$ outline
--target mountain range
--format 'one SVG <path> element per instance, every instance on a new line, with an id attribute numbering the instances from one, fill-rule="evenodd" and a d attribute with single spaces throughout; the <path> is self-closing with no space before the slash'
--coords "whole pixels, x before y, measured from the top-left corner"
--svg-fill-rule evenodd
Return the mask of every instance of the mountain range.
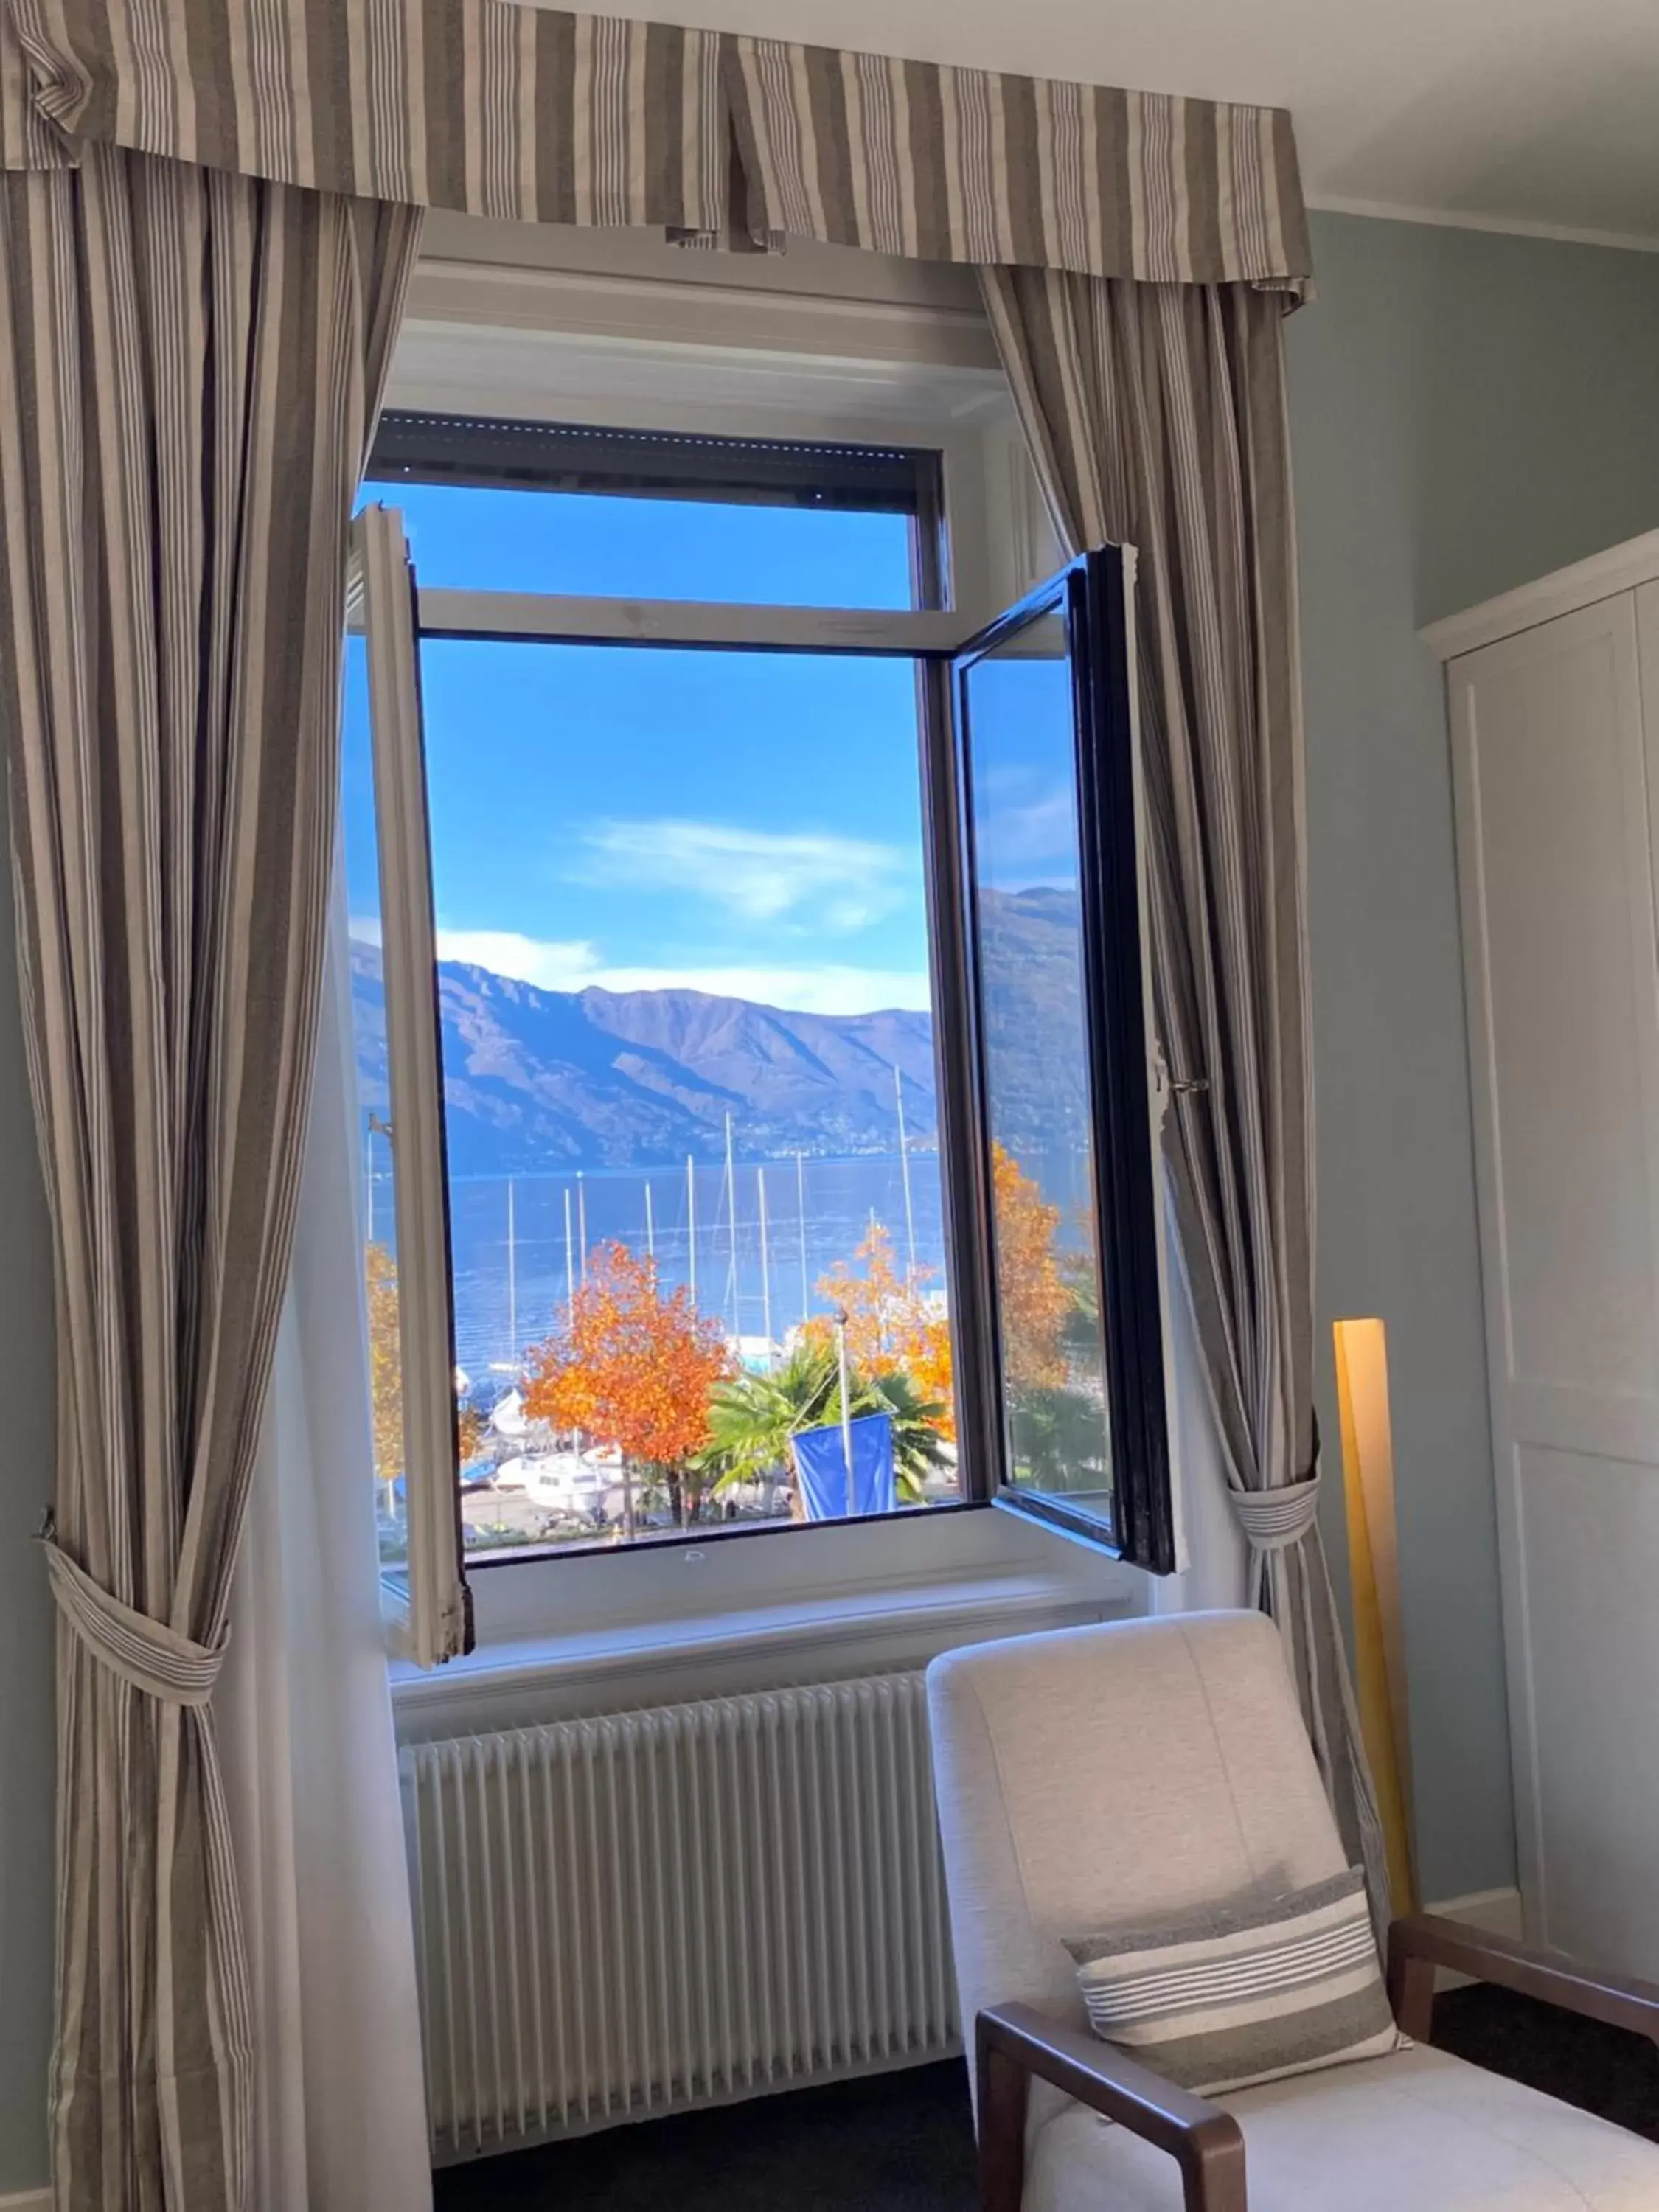
<path id="1" fill-rule="evenodd" d="M 437 970 L 450 1173 L 483 1175 L 650 1164 L 721 1156 L 729 1112 L 742 1157 L 893 1152 L 899 1142 L 894 1068 L 902 1074 L 906 1134 L 913 1146 L 938 1143 L 933 1031 L 929 1013 L 900 1009 L 837 1016 L 791 1011 L 690 989 L 549 991 L 469 963 L 442 962 Z M 1052 1067 L 1074 1014 L 1074 904 L 1064 894 L 1042 890 L 989 895 L 982 908 L 990 1035 L 998 1077 L 1000 1133 L 1018 1150 L 1041 1145 L 1054 1078 L 1069 1091 L 1068 1071 Z M 379 947 L 354 939 L 351 968 L 360 1091 L 365 1108 L 388 1114 L 384 996 Z"/>
<path id="2" fill-rule="evenodd" d="M 913 1145 L 935 1141 L 936 1119 L 931 1017 L 902 1009 L 841 1017 L 792 1012 L 690 989 L 546 991 L 470 963 L 441 963 L 438 979 L 450 1172 L 464 1175 L 620 1166 L 720 1157 L 729 1112 L 744 1156 L 892 1152 L 898 1139 L 894 1067 L 902 1073 L 907 1132 Z M 352 978 L 361 1097 L 366 1108 L 388 1113 L 383 990 L 378 948 L 353 941 Z"/>

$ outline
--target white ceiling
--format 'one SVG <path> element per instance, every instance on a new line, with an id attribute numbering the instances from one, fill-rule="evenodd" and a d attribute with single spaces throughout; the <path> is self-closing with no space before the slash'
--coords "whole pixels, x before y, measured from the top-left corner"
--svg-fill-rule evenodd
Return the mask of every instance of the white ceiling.
<path id="1" fill-rule="evenodd" d="M 1659 245 L 1659 0 L 633 0 L 607 11 L 1032 74 L 1288 106 L 1295 117 L 1305 187 L 1315 203 Z"/>

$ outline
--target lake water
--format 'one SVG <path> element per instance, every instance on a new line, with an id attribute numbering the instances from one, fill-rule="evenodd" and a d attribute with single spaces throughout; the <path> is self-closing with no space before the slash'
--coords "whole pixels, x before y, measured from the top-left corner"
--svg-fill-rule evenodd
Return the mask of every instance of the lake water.
<path id="1" fill-rule="evenodd" d="M 901 1160 L 897 1155 L 737 1164 L 734 1237 L 723 1165 L 699 1164 L 689 1194 L 685 1167 L 453 1179 L 450 1194 L 457 1361 L 475 1384 L 519 1364 L 527 1349 L 549 1334 L 573 1278 L 580 1284 L 583 1218 L 587 1248 L 614 1239 L 643 1255 L 650 1242 L 665 1286 L 694 1283 L 700 1308 L 721 1318 L 730 1334 L 764 1335 L 769 1297 L 770 1334 L 777 1340 L 806 1315 L 829 1310 L 815 1285 L 831 1268 L 851 1261 L 873 1218 L 890 1233 L 895 1266 L 904 1272 L 908 1243 Z M 943 1290 L 945 1255 L 939 1156 L 931 1151 L 910 1155 L 911 1211 L 916 1267 L 933 1271 L 926 1288 Z M 376 1177 L 374 1234 L 391 1243 L 391 1187 Z M 767 1226 L 764 1269 L 761 1230 L 763 1184 Z M 695 1255 L 689 1227 L 695 1207 Z"/>

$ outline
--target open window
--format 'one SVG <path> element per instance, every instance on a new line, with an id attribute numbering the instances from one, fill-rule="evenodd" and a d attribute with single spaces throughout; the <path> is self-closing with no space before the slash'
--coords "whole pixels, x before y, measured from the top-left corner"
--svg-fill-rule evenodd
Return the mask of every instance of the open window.
<path id="1" fill-rule="evenodd" d="M 1162 1573 L 1175 1566 L 1165 1388 L 1165 1288 L 1157 1150 L 1162 1104 L 1151 1031 L 1138 752 L 1131 696 L 1127 613 L 1132 582 L 1117 548 L 1086 554 L 969 644 L 952 665 L 966 977 L 964 1054 L 972 1109 L 973 1180 L 963 1187 L 979 1216 L 975 1279 L 958 1283 L 959 1303 L 983 1302 L 980 1340 L 990 1372 L 988 1431 L 1000 1497 L 1110 1545 L 1126 1558 Z"/>
<path id="2" fill-rule="evenodd" d="M 1156 1571 L 1172 1566 L 1160 1219 L 1123 556 L 1091 555 L 973 640 L 952 612 L 938 471 L 927 453 L 392 419 L 370 475 L 399 485 L 423 577 L 416 583 L 399 514 L 371 504 L 357 520 L 362 635 L 348 654 L 345 808 L 385 1565 L 408 1590 L 414 1654 L 430 1665 L 465 1646 L 465 1567 L 998 1504 L 1037 1516 Z"/>
<path id="3" fill-rule="evenodd" d="M 421 718 L 414 575 L 399 516 L 372 505 L 353 521 L 342 737 L 343 779 L 359 803 L 344 806 L 348 878 L 355 878 L 352 922 L 353 1024 L 359 1073 L 364 1275 L 369 1340 L 371 1407 L 383 1588 L 410 1657 L 431 1668 L 471 1647 L 470 1606 L 460 1565 L 448 1188 L 434 983 L 436 963 Z"/>

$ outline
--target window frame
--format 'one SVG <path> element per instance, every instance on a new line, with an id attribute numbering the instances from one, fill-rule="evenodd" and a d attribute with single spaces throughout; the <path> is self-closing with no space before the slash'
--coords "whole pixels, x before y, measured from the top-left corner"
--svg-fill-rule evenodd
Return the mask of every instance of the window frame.
<path id="1" fill-rule="evenodd" d="M 1158 1159 L 1167 1088 L 1152 1028 L 1150 943 L 1145 878 L 1145 816 L 1134 682 L 1133 551 L 1109 546 L 1079 556 L 999 617 L 951 659 L 952 727 L 967 974 L 961 1012 L 975 1100 L 975 1280 L 960 1285 L 960 1298 L 981 1308 L 976 1320 L 991 1371 L 988 1396 L 1002 1501 L 1158 1575 L 1176 1569 L 1168 1330 L 1169 1284 Z M 1064 619 L 1071 686 L 1079 860 L 1083 996 L 1102 1331 L 1112 1464 L 1111 1521 L 1067 1503 L 1064 1493 L 1018 1488 L 1006 1466 L 995 1261 L 996 1225 L 990 1189 L 989 1073 L 982 1024 L 981 953 L 971 890 L 976 879 L 969 681 L 974 668 L 1023 631 L 1054 612 Z"/>
<path id="2" fill-rule="evenodd" d="M 1165 1573 L 1174 1565 L 1168 1449 L 1162 1462 L 1164 1536 L 1100 1523 L 1010 1486 L 1004 1478 L 986 1163 L 968 888 L 957 666 L 1036 601 L 1053 602 L 1072 572 L 1065 569 L 987 628 L 948 604 L 957 562 L 945 496 L 948 454 L 941 448 L 930 504 L 917 515 L 912 539 L 916 605 L 902 610 L 823 608 L 475 590 L 422 585 L 410 569 L 413 653 L 424 638 L 842 654 L 908 659 L 916 666 L 923 847 L 942 1186 L 957 1408 L 959 1498 L 857 1519 L 925 1522 L 938 1516 L 1000 1506 L 1078 1535 L 1108 1555 Z M 490 1554 L 465 1555 L 459 1542 L 459 1490 L 451 1468 L 459 1579 L 501 1567 L 647 1553 L 854 1525 L 839 1521 L 665 1532 L 628 1546 L 526 1546 Z M 370 465 L 365 491 L 395 500 L 398 478 Z M 1168 1422 L 1166 1353 L 1158 1381 L 1160 1425 Z M 443 1296 L 453 1342 L 453 1287 L 446 1263 Z M 416 733 L 422 798 L 425 793 L 424 732 Z M 1144 906 L 1136 953 L 1146 969 Z M 1139 758 L 1128 763 L 1139 803 Z M 1149 1088 L 1154 1084 L 1154 1054 L 1147 1054 Z M 433 893 L 427 855 L 427 915 Z M 1153 1326 L 1167 1321 L 1166 1300 Z"/>
<path id="3" fill-rule="evenodd" d="M 372 502 L 351 523 L 346 629 L 364 635 L 382 938 L 382 976 L 391 1112 L 385 1131 L 394 1164 L 393 1206 L 399 1267 L 398 1324 L 408 1565 L 380 1577 L 396 1639 L 416 1664 L 428 1668 L 470 1652 L 475 1635 L 462 1551 L 447 1159 L 415 577 L 399 516 Z M 440 1492 L 440 1475 L 447 1462 L 447 1500 Z"/>

